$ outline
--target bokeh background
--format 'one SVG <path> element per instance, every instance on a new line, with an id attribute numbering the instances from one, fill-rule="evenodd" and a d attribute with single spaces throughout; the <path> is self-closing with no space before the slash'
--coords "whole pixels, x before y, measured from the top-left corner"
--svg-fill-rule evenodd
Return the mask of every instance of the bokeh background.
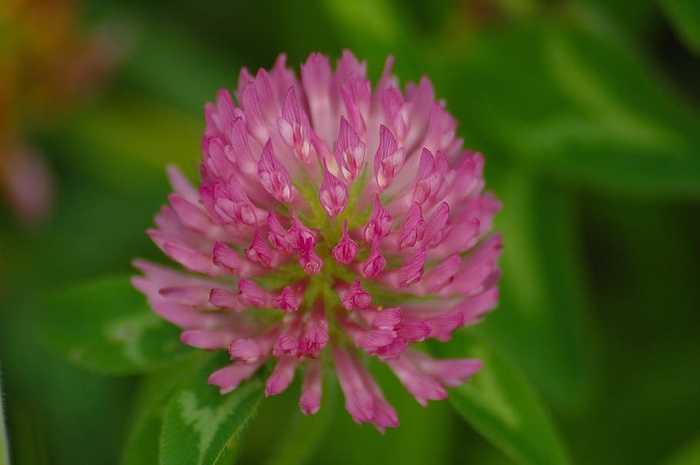
<path id="1" fill-rule="evenodd" d="M 92 373 L 73 365 L 48 342 L 46 294 L 97 276 L 132 273 L 132 257 L 163 260 L 144 232 L 169 191 L 163 170 L 173 162 L 194 177 L 200 155 L 203 104 L 221 87 L 235 88 L 240 68 L 270 67 L 281 51 L 295 69 L 314 50 L 337 58 L 345 47 L 369 63 L 369 75 L 376 80 L 389 53 L 395 57 L 395 73 L 403 84 L 427 75 L 460 123 L 458 131 L 466 146 L 485 153 L 487 185 L 505 204 L 496 224 L 505 237 L 501 306 L 473 331 L 533 386 L 574 464 L 698 465 L 700 456 L 700 3 L 693 0 L 321 0 L 299 1 L 153 0 L 0 0 L 0 180 L 4 199 L 0 213 L 0 363 L 10 447 L 15 464 L 134 464 L 123 459 L 141 377 L 114 377 Z M 278 398 L 265 399 L 238 447 L 238 463 L 384 464 L 407 463 L 504 465 L 518 463 L 517 456 L 485 439 L 444 401 L 422 408 L 399 389 L 386 388 L 400 415 L 403 426 L 382 436 L 370 427 L 357 428 L 342 410 L 339 392 L 325 418 L 303 420 L 295 410 L 297 386 Z"/>

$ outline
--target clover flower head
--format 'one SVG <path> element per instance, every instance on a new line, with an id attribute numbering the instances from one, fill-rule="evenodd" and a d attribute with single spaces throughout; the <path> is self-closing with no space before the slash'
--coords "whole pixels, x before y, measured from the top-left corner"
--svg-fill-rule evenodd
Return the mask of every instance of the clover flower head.
<path id="1" fill-rule="evenodd" d="M 380 430 L 398 426 L 398 418 L 365 364 L 371 356 L 386 364 L 419 403 L 447 398 L 446 387 L 458 386 L 480 369 L 481 361 L 469 359 L 438 360 L 411 346 L 427 339 L 449 341 L 454 330 L 476 322 L 497 303 L 498 259 L 501 237 L 490 233 L 493 217 L 500 205 L 490 193 L 483 193 L 483 156 L 462 149 L 462 140 L 455 137 L 456 121 L 436 99 L 427 77 L 401 91 L 391 72 L 392 59 L 388 58 L 382 75 L 374 90 L 366 77 L 366 65 L 346 50 L 333 71 L 327 57 L 313 53 L 301 67 L 300 80 L 285 65 L 285 56 L 280 56 L 271 71 L 241 72 L 235 98 L 223 89 L 205 110 L 206 127 L 202 143 L 201 183 L 197 189 L 175 168 L 168 169 L 173 191 L 148 234 L 161 250 L 186 270 L 181 272 L 143 261 L 134 262 L 144 275 L 132 280 L 160 316 L 182 328 L 181 341 L 200 349 L 228 351 L 232 363 L 211 374 L 209 382 L 225 393 L 235 389 L 271 359 L 275 365 L 266 383 L 267 396 L 286 391 L 296 373 L 302 374 L 300 408 L 306 414 L 315 414 L 321 404 L 323 372 L 334 366 L 348 412 L 357 423 L 368 422 Z"/>

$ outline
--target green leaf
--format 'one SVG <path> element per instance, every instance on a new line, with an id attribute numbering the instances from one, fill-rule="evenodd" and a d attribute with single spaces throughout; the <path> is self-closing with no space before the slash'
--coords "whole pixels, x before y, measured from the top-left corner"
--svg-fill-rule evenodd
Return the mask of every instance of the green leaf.
<path id="1" fill-rule="evenodd" d="M 129 79 L 152 95 L 167 103 L 181 108 L 198 117 L 202 114 L 205 103 L 214 99 L 218 88 L 235 86 L 241 62 L 228 51 L 216 50 L 216 45 L 202 40 L 202 35 L 182 27 L 177 27 L 164 18 L 157 8 L 150 14 L 141 14 L 135 24 L 134 49 L 124 64 L 122 72 Z M 225 56 L 225 60 L 220 59 Z"/>
<path id="2" fill-rule="evenodd" d="M 575 410 L 583 407 L 590 396 L 591 386 L 590 337 L 584 317 L 586 305 L 586 295 L 583 288 L 582 263 L 577 250 L 578 244 L 572 196 L 558 186 L 526 173 L 510 171 L 494 178 L 490 184 L 496 191 L 504 206 L 497 216 L 495 229 L 502 232 L 504 239 L 504 250 L 500 262 L 503 273 L 499 307 L 487 316 L 486 320 L 472 329 L 494 346 L 507 352 L 519 366 L 528 373 L 548 397 L 562 407 Z"/>
<path id="3" fill-rule="evenodd" d="M 418 39 L 418 30 L 411 21 L 401 2 L 389 0 L 357 0 L 352 2 L 341 0 L 321 0 L 320 4 L 335 32 L 340 38 L 342 43 L 347 43 L 359 58 L 367 59 L 370 65 L 370 71 L 379 71 L 388 55 L 396 55 L 396 68 L 412 75 L 414 79 L 418 77 L 422 68 L 415 50 L 423 44 Z M 407 78 L 406 74 L 402 72 L 402 77 Z"/>
<path id="4" fill-rule="evenodd" d="M 149 375 L 143 382 L 139 390 L 137 399 L 133 408 L 135 416 L 129 429 L 129 434 L 121 463 L 123 465 L 151 465 L 159 463 L 159 442 L 166 405 L 172 393 L 182 381 L 200 368 L 212 356 L 207 352 L 201 352 L 194 357 L 171 365 Z"/>
<path id="5" fill-rule="evenodd" d="M 326 389 L 319 412 L 311 416 L 304 416 L 296 407 L 292 421 L 285 433 L 281 434 L 273 454 L 266 463 L 270 465 L 304 465 L 316 449 L 329 426 L 330 420 L 334 413 L 333 408 L 337 406 L 334 401 L 337 396 L 337 389 L 335 385 L 330 386 L 326 383 Z"/>
<path id="6" fill-rule="evenodd" d="M 162 181 L 164 168 L 169 163 L 176 164 L 187 172 L 195 172 L 200 149 L 200 144 L 203 127 L 202 121 L 177 108 L 140 95 L 131 93 L 117 96 L 98 106 L 92 107 L 69 118 L 57 133 L 53 142 L 61 147 L 68 160 L 75 165 L 76 170 L 120 192 L 132 192 L 137 188 L 149 187 L 154 181 Z M 95 151 L 95 147 L 99 147 L 99 157 Z"/>
<path id="7" fill-rule="evenodd" d="M 212 372 L 231 362 L 224 357 L 212 357 L 209 363 L 204 364 L 202 368 L 193 373 L 174 393 L 166 409 L 160 443 L 161 465 L 207 465 L 220 463 L 234 451 L 236 440 L 256 411 L 257 405 L 263 394 L 263 385 L 260 379 L 256 377 L 244 383 L 231 393 L 222 396 L 216 387 L 207 384 L 207 379 Z"/>
<path id="8" fill-rule="evenodd" d="M 527 378 L 507 359 L 487 345 L 461 331 L 455 335 L 455 340 L 443 346 L 441 352 L 451 351 L 450 356 L 465 356 L 463 347 L 468 347 L 467 357 L 482 359 L 484 366 L 472 380 L 455 389 L 451 390 L 449 399 L 454 408 L 478 431 L 502 450 L 520 463 L 528 465 L 562 465 L 570 463 L 563 445 L 547 412 L 535 393 Z M 454 353 L 456 347 L 460 354 Z"/>
<path id="9" fill-rule="evenodd" d="M 9 446 L 6 429 L 4 415 L 3 395 L 2 384 L 2 380 L 0 375 L 0 465 L 10 465 L 9 456 Z M 1 370 L 0 373 L 1 376 Z"/>
<path id="10" fill-rule="evenodd" d="M 144 415 L 130 431 L 128 441 L 121 461 L 121 465 L 150 465 L 159 463 L 159 450 L 158 443 L 162 428 L 162 414 L 158 415 L 149 409 L 148 413 Z M 164 406 L 159 405 L 160 409 Z"/>
<path id="11" fill-rule="evenodd" d="M 530 18 L 540 13 L 544 6 L 540 0 L 495 0 L 495 2 L 498 6 L 498 8 L 502 9 L 504 13 L 516 19 L 525 18 Z"/>
<path id="12" fill-rule="evenodd" d="M 660 3 L 663 10 L 675 27 L 681 38 L 691 50 L 700 55 L 700 3 L 696 0 L 661 0 Z"/>
<path id="13" fill-rule="evenodd" d="M 61 291 L 51 296 L 46 303 L 46 332 L 53 345 L 61 349 L 70 361 L 83 367 L 109 374 L 129 374 L 149 371 L 193 354 L 193 350 L 180 342 L 178 329 L 163 320 L 149 308 L 144 298 L 131 285 L 127 276 L 97 280 Z"/>
<path id="14" fill-rule="evenodd" d="M 371 373 L 384 393 L 388 402 L 396 409 L 400 423 L 400 427 L 387 429 L 384 434 L 380 434 L 375 428 L 367 424 L 358 427 L 344 407 L 344 395 L 337 385 L 337 379 L 333 375 L 330 388 L 337 391 L 336 399 L 328 398 L 332 417 L 313 458 L 304 463 L 385 465 L 394 464 L 431 464 L 460 463 L 455 460 L 454 439 L 460 440 L 460 447 L 466 445 L 468 449 L 471 445 L 464 437 L 455 435 L 455 426 L 467 429 L 447 402 L 431 402 L 427 408 L 420 405 L 413 396 L 409 394 L 391 370 L 383 363 L 375 359 L 369 359 Z M 476 434 L 472 434 L 474 441 L 483 442 Z"/>
<path id="15" fill-rule="evenodd" d="M 387 46 L 410 41 L 411 39 L 406 28 L 408 20 L 395 3 L 390 0 L 360 0 L 353 2 L 345 2 L 341 0 L 325 0 L 321 3 L 338 27 L 342 27 L 346 35 L 360 42 L 365 42 Z"/>
<path id="16" fill-rule="evenodd" d="M 674 454 L 672 458 L 664 463 L 664 465 L 697 465 L 700 461 L 700 436 L 698 436 Z"/>
<path id="17" fill-rule="evenodd" d="M 36 290 L 43 284 L 35 280 L 26 282 L 33 288 L 18 289 L 19 299 L 9 299 L 0 304 L 0 348 L 6 393 L 6 410 L 13 463 L 40 464 L 54 463 L 67 464 L 100 464 L 113 463 L 120 446 L 120 437 L 124 429 L 122 402 L 128 394 L 129 380 L 109 377 L 87 371 L 69 363 L 61 353 L 51 349 L 44 324 L 47 318 L 46 297 Z M 75 438 L 92 437 L 76 448 Z M 93 433 L 100 430 L 99 436 Z"/>
<path id="18" fill-rule="evenodd" d="M 541 22 L 532 25 L 513 27 L 495 34 L 484 34 L 452 60 L 445 60 L 441 83 L 450 90 L 447 101 L 467 126 L 467 134 L 474 132 L 488 150 L 487 154 L 510 158 L 510 163 L 518 163 L 572 183 L 602 190 L 635 194 L 676 196 L 700 194 L 700 120 L 660 80 L 655 78 L 650 67 L 636 56 L 618 48 L 601 38 L 554 22 Z"/>

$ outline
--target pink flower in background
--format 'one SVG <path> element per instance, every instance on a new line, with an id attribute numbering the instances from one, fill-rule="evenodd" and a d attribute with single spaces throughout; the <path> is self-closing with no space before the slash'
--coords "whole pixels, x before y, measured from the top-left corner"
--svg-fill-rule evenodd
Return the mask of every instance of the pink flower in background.
<path id="1" fill-rule="evenodd" d="M 27 227 L 37 227 L 46 221 L 52 209 L 55 195 L 53 173 L 40 152 L 29 140 L 27 128 L 50 127 L 63 119 L 66 112 L 81 101 L 85 101 L 104 85 L 126 52 L 126 44 L 118 22 L 105 22 L 91 32 L 84 30 L 79 2 L 67 0 L 3 0 L 0 4 L 0 30 L 3 34 L 0 57 L 0 202 L 5 201 L 16 218 Z"/>
<path id="2" fill-rule="evenodd" d="M 493 217 L 500 205 L 491 194 L 483 193 L 483 156 L 462 149 L 462 140 L 455 138 L 456 121 L 435 98 L 427 77 L 401 91 L 392 75 L 390 58 L 374 90 L 365 76 L 365 64 L 346 51 L 332 72 L 327 56 L 312 54 L 302 66 L 299 81 L 280 56 L 271 72 L 261 70 L 254 76 L 244 69 L 234 98 L 224 89 L 218 93 L 216 103 L 207 105 L 200 187 L 193 187 L 175 167 L 168 170 L 174 192 L 155 219 L 156 227 L 148 233 L 165 254 L 185 268 L 184 272 L 141 261 L 135 263 L 145 276 L 132 279 L 159 315 L 183 329 L 181 339 L 186 344 L 208 350 L 226 350 L 233 362 L 210 375 L 209 382 L 225 393 L 233 390 L 271 359 L 275 366 L 265 385 L 267 396 L 285 391 L 297 372 L 302 377 L 300 407 L 305 414 L 317 413 L 321 402 L 323 371 L 334 365 L 349 413 L 357 423 L 368 422 L 380 429 L 398 426 L 398 417 L 365 365 L 370 356 L 387 364 L 403 385 L 420 403 L 447 398 L 446 387 L 458 386 L 479 370 L 481 362 L 469 359 L 437 360 L 411 346 L 429 338 L 448 342 L 454 330 L 476 322 L 497 303 L 498 259 L 501 247 L 500 235 L 489 235 Z"/>

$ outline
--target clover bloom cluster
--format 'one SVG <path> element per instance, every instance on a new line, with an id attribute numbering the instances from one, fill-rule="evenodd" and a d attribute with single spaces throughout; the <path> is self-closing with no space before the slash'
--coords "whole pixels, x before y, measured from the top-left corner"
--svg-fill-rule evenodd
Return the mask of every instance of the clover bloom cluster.
<path id="1" fill-rule="evenodd" d="M 366 66 L 346 50 L 333 71 L 326 56 L 313 53 L 302 66 L 299 81 L 280 56 L 271 71 L 260 70 L 255 76 L 243 69 L 234 98 L 224 89 L 205 110 L 206 127 L 202 144 L 201 183 L 197 189 L 175 168 L 168 169 L 174 192 L 155 219 L 156 227 L 148 234 L 165 254 L 184 268 L 184 272 L 141 261 L 134 262 L 144 275 L 132 280 L 160 316 L 182 328 L 181 341 L 201 349 L 227 351 L 233 362 L 210 375 L 209 382 L 227 394 L 272 360 L 274 365 L 265 387 L 267 396 L 285 391 L 297 372 L 302 378 L 299 406 L 306 415 L 316 413 L 320 407 L 324 371 L 334 365 L 348 412 L 357 423 L 368 422 L 380 430 L 398 426 L 397 415 L 366 366 L 372 356 L 387 365 L 419 403 L 447 398 L 446 387 L 458 386 L 480 369 L 481 361 L 469 359 L 437 360 L 411 346 L 429 338 L 448 342 L 454 330 L 476 322 L 497 303 L 499 235 L 488 235 L 499 203 L 490 193 L 483 193 L 483 156 L 462 149 L 462 140 L 455 137 L 456 121 L 435 98 L 428 78 L 407 86 L 403 94 L 391 72 L 391 58 L 374 90 L 366 77 Z"/>

